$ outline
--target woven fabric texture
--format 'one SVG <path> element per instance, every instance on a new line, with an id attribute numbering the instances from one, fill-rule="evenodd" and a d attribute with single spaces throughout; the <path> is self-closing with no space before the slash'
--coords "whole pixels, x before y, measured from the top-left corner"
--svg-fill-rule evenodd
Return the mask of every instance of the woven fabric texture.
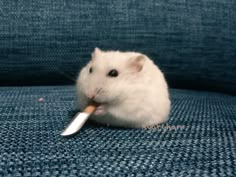
<path id="1" fill-rule="evenodd" d="M 143 1 L 133 0 L 129 1 L 111 0 L 96 0 L 92 1 L 84 0 L 40 0 L 26 1 L 20 0 L 16 1 L 0 0 L 0 85 L 66 84 L 72 82 L 81 67 L 87 62 L 94 47 L 96 46 L 106 50 L 129 50 L 142 52 L 153 58 L 165 73 L 170 86 L 184 88 L 206 89 L 236 93 L 236 0 L 206 0 L 202 1 L 190 0 L 155 0 Z"/>
<path id="2" fill-rule="evenodd" d="M 172 108 L 169 122 L 159 127 L 152 129 L 125 129 L 106 127 L 91 124 L 87 123 L 78 134 L 69 138 L 61 137 L 60 133 L 69 122 L 76 111 L 75 90 L 73 86 L 55 86 L 51 87 L 0 87 L 0 176 L 92 176 L 194 176 L 236 176 L 236 97 L 217 93 L 171 89 Z"/>

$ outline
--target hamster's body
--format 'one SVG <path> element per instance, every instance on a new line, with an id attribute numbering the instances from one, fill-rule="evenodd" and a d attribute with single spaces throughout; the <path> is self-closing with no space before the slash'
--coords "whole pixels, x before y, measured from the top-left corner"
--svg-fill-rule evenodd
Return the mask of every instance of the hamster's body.
<path id="1" fill-rule="evenodd" d="M 79 100 L 79 106 L 83 110 L 90 100 L 97 102 L 101 105 L 90 119 L 102 124 L 108 124 L 113 126 L 126 127 L 133 127 L 135 128 L 153 126 L 167 121 L 170 108 L 170 103 L 167 83 L 160 69 L 146 56 L 140 53 L 130 52 L 109 51 L 104 52 L 96 48 L 91 60 L 81 71 L 77 83 L 77 88 Z"/>

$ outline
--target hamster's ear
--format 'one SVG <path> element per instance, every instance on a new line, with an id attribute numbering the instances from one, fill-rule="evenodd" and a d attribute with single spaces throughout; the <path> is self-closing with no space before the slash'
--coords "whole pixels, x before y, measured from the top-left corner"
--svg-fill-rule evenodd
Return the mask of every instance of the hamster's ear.
<path id="1" fill-rule="evenodd" d="M 146 60 L 144 55 L 140 54 L 140 55 L 135 56 L 129 59 L 129 67 L 132 71 L 139 72 L 141 71 L 144 65 L 145 61 Z"/>
<path id="2" fill-rule="evenodd" d="M 102 52 L 101 49 L 100 50 L 97 46 L 94 50 L 94 53 L 101 53 Z"/>
<path id="3" fill-rule="evenodd" d="M 94 52 L 92 54 L 92 58 L 93 58 L 97 55 L 98 55 L 102 52 L 97 46 L 94 50 Z"/>

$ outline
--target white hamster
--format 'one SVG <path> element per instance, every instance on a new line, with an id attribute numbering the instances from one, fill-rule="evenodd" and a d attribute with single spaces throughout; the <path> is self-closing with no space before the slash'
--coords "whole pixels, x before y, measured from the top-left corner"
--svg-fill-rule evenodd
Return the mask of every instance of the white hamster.
<path id="1" fill-rule="evenodd" d="M 79 105 L 81 109 L 85 108 L 89 101 L 93 100 L 99 104 L 94 114 L 90 119 L 102 124 L 121 127 L 142 128 L 156 125 L 167 121 L 170 110 L 171 103 L 169 98 L 168 87 L 164 77 L 159 68 L 145 55 L 140 53 L 132 52 L 108 51 L 103 51 L 96 47 L 93 53 L 91 61 L 84 67 L 82 69 L 77 80 L 77 89 Z"/>

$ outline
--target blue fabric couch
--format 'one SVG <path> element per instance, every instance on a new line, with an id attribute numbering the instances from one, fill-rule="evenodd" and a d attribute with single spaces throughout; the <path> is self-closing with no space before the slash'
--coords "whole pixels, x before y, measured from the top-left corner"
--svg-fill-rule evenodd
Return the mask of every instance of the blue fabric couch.
<path id="1" fill-rule="evenodd" d="M 236 0 L 206 0 L 202 1 L 188 0 L 156 0 L 144 1 L 96 0 L 92 1 L 80 0 L 62 0 L 16 1 L 0 0 L 0 161 L 0 176 L 132 176 L 236 176 L 236 28 Z M 126 129 L 107 127 L 87 123 L 77 135 L 68 138 L 62 137 L 60 133 L 79 109 L 76 105 L 75 80 L 79 70 L 87 62 L 94 47 L 99 47 L 105 50 L 130 50 L 142 52 L 151 57 L 160 67 L 165 74 L 169 85 L 172 103 L 170 118 L 168 122 L 152 129 Z"/>

